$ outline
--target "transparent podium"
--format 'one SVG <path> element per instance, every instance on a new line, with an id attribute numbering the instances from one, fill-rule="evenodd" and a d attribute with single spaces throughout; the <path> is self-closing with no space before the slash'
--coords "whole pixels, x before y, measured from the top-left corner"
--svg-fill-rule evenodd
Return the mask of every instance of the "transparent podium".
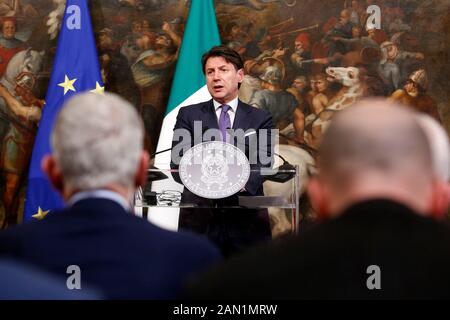
<path id="1" fill-rule="evenodd" d="M 251 196 L 245 191 L 239 192 L 232 196 L 233 201 L 222 201 L 219 208 L 216 199 L 204 199 L 207 201 L 187 201 L 182 197 L 185 187 L 179 182 L 175 180 L 178 175 L 178 170 L 152 168 L 148 170 L 148 176 L 145 188 L 140 188 L 136 193 L 134 199 L 134 206 L 138 209 L 142 209 L 142 216 L 145 218 L 154 211 L 162 212 L 182 208 L 202 208 L 234 210 L 241 209 L 267 209 L 271 218 L 278 215 L 291 218 L 292 232 L 297 232 L 299 228 L 300 215 L 299 208 L 300 191 L 299 170 L 298 166 L 292 166 L 290 167 L 272 171 L 263 175 L 264 181 L 264 196 Z M 259 169 L 252 169 L 250 174 L 261 174 Z"/>

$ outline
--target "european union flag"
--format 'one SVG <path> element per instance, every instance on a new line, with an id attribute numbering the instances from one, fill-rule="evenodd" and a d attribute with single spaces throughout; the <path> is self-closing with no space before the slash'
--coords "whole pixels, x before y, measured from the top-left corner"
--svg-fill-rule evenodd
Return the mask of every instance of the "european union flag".
<path id="1" fill-rule="evenodd" d="M 49 181 L 41 169 L 41 161 L 43 156 L 51 152 L 50 141 L 50 136 L 55 119 L 65 101 L 74 94 L 84 91 L 90 91 L 102 94 L 103 88 L 94 38 L 87 4 L 87 0 L 67 0 L 58 41 L 57 50 L 42 116 L 35 142 L 29 171 L 27 195 L 25 201 L 24 222 L 36 219 L 42 219 L 47 213 L 63 206 L 63 200 L 51 186 Z"/>

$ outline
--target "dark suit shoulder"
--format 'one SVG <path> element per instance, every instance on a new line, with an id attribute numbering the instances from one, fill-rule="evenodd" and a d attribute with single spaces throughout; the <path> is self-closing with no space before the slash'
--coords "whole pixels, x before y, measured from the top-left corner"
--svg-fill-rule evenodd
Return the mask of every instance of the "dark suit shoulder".
<path id="1" fill-rule="evenodd" d="M 220 256 L 219 251 L 206 239 L 193 234 L 169 231 L 159 227 L 125 210 L 117 203 L 107 200 L 90 200 L 90 204 L 86 202 L 77 206 L 57 211 L 40 221 L 35 221 L 11 228 L 1 233 L 0 238 L 4 240 L 0 247 L 5 251 L 13 251 L 19 248 L 27 250 L 53 240 L 64 238 L 69 234 L 80 236 L 87 232 L 95 233 L 97 239 L 109 239 L 110 244 L 115 243 L 125 246 L 133 243 L 141 244 L 148 243 L 143 250 L 162 252 L 167 256 L 171 255 L 186 258 L 191 261 L 200 260 L 217 260 Z M 64 247 L 67 243 L 60 241 L 53 245 Z"/>
<path id="2" fill-rule="evenodd" d="M 257 108 L 251 105 L 245 103 L 239 100 L 239 106 L 243 108 L 252 114 L 252 116 L 255 116 L 263 118 L 271 118 L 272 116 L 270 112 L 264 109 Z"/>
<path id="3" fill-rule="evenodd" d="M 268 111 L 263 109 L 259 109 L 254 107 L 251 107 L 255 109 L 254 112 L 261 116 L 261 118 L 267 119 L 271 119 L 272 118 L 272 114 Z"/>
<path id="4" fill-rule="evenodd" d="M 200 111 L 206 106 L 210 105 L 212 102 L 212 100 L 207 100 L 209 101 L 205 101 L 195 104 L 188 105 L 180 108 L 180 111 L 183 110 L 182 112 L 193 112 Z"/>

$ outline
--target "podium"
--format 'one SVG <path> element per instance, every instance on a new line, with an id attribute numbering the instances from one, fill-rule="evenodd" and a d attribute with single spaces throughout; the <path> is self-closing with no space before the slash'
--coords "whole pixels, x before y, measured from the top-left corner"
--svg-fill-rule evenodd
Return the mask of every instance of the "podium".
<path id="1" fill-rule="evenodd" d="M 265 179 L 264 185 L 264 196 L 251 196 L 240 193 L 236 193 L 237 200 L 228 205 L 221 205 L 220 208 L 229 210 L 240 209 L 268 209 L 269 215 L 284 214 L 288 213 L 292 218 L 291 224 L 293 228 L 292 232 L 297 233 L 299 229 L 300 217 L 299 207 L 300 191 L 299 169 L 298 166 L 293 166 L 287 169 L 282 168 L 268 175 L 264 175 Z M 200 204 L 182 202 L 181 198 L 184 186 L 173 179 L 173 175 L 177 174 L 178 170 L 168 168 L 164 169 L 152 168 L 148 170 L 147 185 L 143 188 L 138 189 L 134 198 L 134 206 L 138 209 L 142 209 L 142 214 L 143 218 L 147 218 L 150 213 L 154 210 L 161 212 L 182 208 L 217 208 L 214 201 L 205 201 Z M 260 169 L 252 169 L 251 172 L 255 171 Z"/>

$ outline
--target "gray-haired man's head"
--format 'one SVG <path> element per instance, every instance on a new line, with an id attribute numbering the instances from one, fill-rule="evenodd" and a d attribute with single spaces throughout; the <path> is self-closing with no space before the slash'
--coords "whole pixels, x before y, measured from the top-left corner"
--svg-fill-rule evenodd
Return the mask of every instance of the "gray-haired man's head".
<path id="1" fill-rule="evenodd" d="M 100 95 L 89 93 L 83 93 L 73 97 L 66 102 L 58 116 L 51 137 L 51 143 L 53 151 L 53 161 L 49 167 L 48 159 L 43 161 L 43 168 L 52 180 L 51 174 L 59 171 L 62 177 L 61 186 L 55 186 L 59 189 L 64 188 L 64 192 L 70 192 L 112 187 L 132 191 L 134 187 L 143 181 L 136 181 L 137 172 L 141 166 L 147 166 L 148 156 L 143 150 L 143 124 L 135 109 L 128 102 L 116 95 L 107 93 Z M 55 163 L 57 171 L 48 172 L 48 169 L 55 169 Z M 52 182 L 58 185 L 58 180 Z"/>

